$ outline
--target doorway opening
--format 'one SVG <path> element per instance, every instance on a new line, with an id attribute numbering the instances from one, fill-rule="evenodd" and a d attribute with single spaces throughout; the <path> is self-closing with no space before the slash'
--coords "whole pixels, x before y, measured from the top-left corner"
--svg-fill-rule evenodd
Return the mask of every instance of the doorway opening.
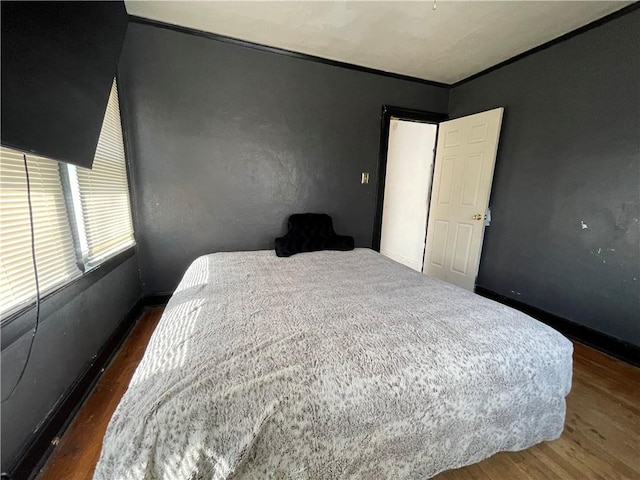
<path id="1" fill-rule="evenodd" d="M 489 200 L 504 108 L 500 107 L 446 121 L 442 115 L 383 107 L 382 129 L 379 164 L 378 202 L 374 227 L 373 248 L 389 257 L 414 269 L 473 291 L 478 272 L 485 228 L 490 222 Z M 429 143 L 434 131 L 436 136 L 435 156 Z M 417 153 L 411 149 L 412 139 L 417 142 Z M 413 122 L 428 124 L 425 131 Z M 396 138 L 393 133 L 394 129 L 401 133 Z M 421 157 L 420 150 L 426 150 Z"/>
<path id="2" fill-rule="evenodd" d="M 422 271 L 430 193 L 433 170 L 438 124 L 447 119 L 446 115 L 387 106 L 383 106 L 382 115 L 380 152 L 378 170 L 378 188 L 377 205 L 372 248 L 389 257 L 418 271 Z"/>

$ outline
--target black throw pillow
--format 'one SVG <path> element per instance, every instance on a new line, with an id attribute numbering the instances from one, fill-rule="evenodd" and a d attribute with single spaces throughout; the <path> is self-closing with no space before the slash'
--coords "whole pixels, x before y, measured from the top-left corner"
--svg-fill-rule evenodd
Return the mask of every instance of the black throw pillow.
<path id="1" fill-rule="evenodd" d="M 354 249 L 354 241 L 353 237 L 336 235 L 333 228 L 332 219 L 328 214 L 320 214 L 306 213 L 304 214 L 294 214 L 289 217 L 288 222 L 288 231 L 286 235 L 275 239 L 275 249 L 277 257 L 288 257 L 297 253 L 327 250 L 349 251 Z"/>

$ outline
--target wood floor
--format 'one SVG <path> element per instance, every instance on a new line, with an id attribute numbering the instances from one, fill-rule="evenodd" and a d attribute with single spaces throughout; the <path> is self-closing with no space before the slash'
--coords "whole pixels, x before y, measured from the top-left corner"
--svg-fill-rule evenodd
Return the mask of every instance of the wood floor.
<path id="1" fill-rule="evenodd" d="M 566 426 L 560 439 L 538 445 L 522 452 L 500 453 L 480 463 L 437 475 L 436 480 L 493 480 L 568 479 L 587 480 L 640 479 L 640 370 L 583 345 L 575 343 L 573 388 L 568 398 Z M 37 480 L 90 480 L 100 453 L 102 439 L 108 423 L 138 364 L 162 312 L 160 308 L 146 310 L 61 439 Z"/>

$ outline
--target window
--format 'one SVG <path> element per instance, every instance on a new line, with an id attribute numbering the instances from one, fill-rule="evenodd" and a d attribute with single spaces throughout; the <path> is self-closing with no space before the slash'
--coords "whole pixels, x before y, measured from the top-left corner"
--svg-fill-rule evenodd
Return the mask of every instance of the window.
<path id="1" fill-rule="evenodd" d="M 111 257 L 135 244 L 133 232 L 126 167 L 116 85 L 114 81 L 98 144 L 92 170 L 61 163 L 31 154 L 26 154 L 29 177 L 33 218 L 35 255 L 38 275 L 38 284 L 41 296 L 59 287 Z M 4 318 L 32 303 L 37 295 L 32 257 L 31 228 L 27 190 L 27 180 L 22 152 L 2 147 L 0 154 L 0 315 Z"/>
<path id="2" fill-rule="evenodd" d="M 23 307 L 34 300 L 36 290 L 32 259 L 32 248 L 26 174 L 22 153 L 2 147 L 0 155 L 0 301 L 1 313 L 10 313 Z M 27 160 L 33 213 L 35 248 L 39 285 L 41 292 L 53 289 L 81 273 L 76 263 L 76 258 L 60 175 L 58 162 L 29 154 Z"/>
<path id="3" fill-rule="evenodd" d="M 82 261 L 85 265 L 91 266 L 112 255 L 134 244 L 133 231 L 121 123 L 116 84 L 114 81 L 104 120 L 92 169 L 78 167 L 67 165 L 75 214 L 78 226 L 78 236 L 81 240 Z"/>

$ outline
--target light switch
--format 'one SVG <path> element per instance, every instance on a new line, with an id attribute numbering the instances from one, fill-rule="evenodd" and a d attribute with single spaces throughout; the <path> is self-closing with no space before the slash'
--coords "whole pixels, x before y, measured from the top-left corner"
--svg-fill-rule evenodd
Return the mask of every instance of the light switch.
<path id="1" fill-rule="evenodd" d="M 367 172 L 362 172 L 361 177 L 361 184 L 368 184 L 369 182 L 369 173 Z"/>

